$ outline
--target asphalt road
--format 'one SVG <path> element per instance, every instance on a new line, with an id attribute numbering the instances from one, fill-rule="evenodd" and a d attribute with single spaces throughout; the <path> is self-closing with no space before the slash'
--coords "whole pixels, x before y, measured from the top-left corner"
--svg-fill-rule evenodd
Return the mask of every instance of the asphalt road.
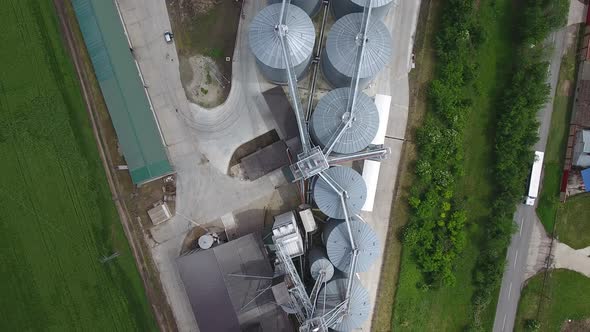
<path id="1" fill-rule="evenodd" d="M 511 243 L 508 249 L 507 260 L 497 305 L 493 331 L 500 332 L 513 330 L 520 294 L 525 278 L 525 271 L 533 227 L 534 223 L 539 222 L 534 207 L 520 203 L 513 219 L 519 230 L 512 236 Z M 545 151 L 546 144 L 548 138 L 553 108 L 553 102 L 565 43 L 567 27 L 551 35 L 549 43 L 554 47 L 551 57 L 548 82 L 551 86 L 550 99 L 537 116 L 540 123 L 539 140 L 533 148 L 537 151 Z"/>

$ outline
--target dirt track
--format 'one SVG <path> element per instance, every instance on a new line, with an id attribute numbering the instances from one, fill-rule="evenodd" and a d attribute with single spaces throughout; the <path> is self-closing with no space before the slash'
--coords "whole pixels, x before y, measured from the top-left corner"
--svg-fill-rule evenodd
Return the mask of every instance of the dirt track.
<path id="1" fill-rule="evenodd" d="M 100 156 L 108 181 L 109 186 L 114 198 L 125 197 L 125 191 L 118 178 L 113 172 L 114 164 L 106 143 L 108 141 L 104 134 L 106 131 L 99 120 L 99 110 L 97 105 L 105 105 L 101 95 L 98 99 L 92 92 L 94 88 L 98 90 L 94 72 L 84 64 L 89 62 L 84 43 L 69 0 L 53 0 L 65 44 L 70 54 L 80 83 L 82 95 L 85 102 Z M 176 323 L 169 305 L 163 293 L 158 274 L 151 273 L 149 252 L 144 241 L 143 232 L 139 223 L 132 223 L 125 201 L 121 199 L 113 199 L 119 215 L 125 234 L 133 253 L 148 298 L 160 330 L 165 331 L 177 331 Z"/>

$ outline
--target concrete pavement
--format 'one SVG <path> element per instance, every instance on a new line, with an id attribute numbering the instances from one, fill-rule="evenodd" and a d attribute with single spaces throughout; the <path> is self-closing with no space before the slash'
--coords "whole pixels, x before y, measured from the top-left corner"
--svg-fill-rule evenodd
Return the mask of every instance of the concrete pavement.
<path id="1" fill-rule="evenodd" d="M 531 239 L 534 228 L 539 226 L 540 222 L 536 214 L 535 207 L 520 204 L 513 219 L 519 230 L 512 237 L 507 254 L 507 261 L 502 281 L 493 328 L 493 332 L 513 331 L 521 290 L 527 277 L 531 275 L 530 270 L 539 262 L 537 258 L 538 252 L 531 251 Z M 551 55 L 548 82 L 551 88 L 549 99 L 545 106 L 538 114 L 538 120 L 540 124 L 539 133 L 539 140 L 533 148 L 537 151 L 545 151 L 549 133 L 553 108 L 553 104 L 562 58 L 568 43 L 574 42 L 571 30 L 566 27 L 552 34 L 548 43 L 554 46 Z M 579 9 L 579 4 L 576 0 L 572 0 L 570 6 L 569 24 L 579 23 L 583 17 L 578 14 L 584 11 Z M 534 256 L 532 263 L 527 264 L 528 256 Z"/>
<path id="2" fill-rule="evenodd" d="M 366 92 L 372 95 L 376 93 L 390 95 L 392 99 L 385 143 L 391 150 L 391 155 L 381 165 L 374 208 L 372 212 L 362 212 L 361 215 L 366 222 L 372 226 L 379 238 L 382 253 L 386 244 L 392 205 L 402 148 L 406 130 L 409 108 L 409 87 L 408 74 L 411 68 L 410 61 L 413 48 L 414 37 L 421 1 L 400 1 L 389 12 L 384 21 L 391 33 L 394 48 L 392 59 L 389 65 L 379 74 L 371 88 Z M 373 302 L 371 308 L 371 315 L 362 328 L 363 331 L 371 331 L 371 326 L 374 306 L 377 294 L 383 260 L 381 255 L 367 272 L 359 273 L 361 282 L 368 292 Z"/>

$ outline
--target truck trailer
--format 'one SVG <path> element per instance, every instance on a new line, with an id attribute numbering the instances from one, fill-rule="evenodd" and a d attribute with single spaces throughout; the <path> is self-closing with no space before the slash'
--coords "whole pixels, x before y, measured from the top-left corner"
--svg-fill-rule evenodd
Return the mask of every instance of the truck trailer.
<path id="1" fill-rule="evenodd" d="M 525 201 L 526 205 L 534 206 L 536 198 L 537 198 L 540 184 L 543 162 L 544 156 L 544 152 L 535 151 L 535 159 L 532 168 L 530 179 L 528 194 Z"/>

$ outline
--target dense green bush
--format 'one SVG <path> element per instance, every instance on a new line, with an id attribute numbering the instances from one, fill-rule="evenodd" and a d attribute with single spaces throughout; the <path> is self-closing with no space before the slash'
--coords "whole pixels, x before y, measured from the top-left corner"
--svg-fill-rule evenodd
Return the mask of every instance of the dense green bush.
<path id="1" fill-rule="evenodd" d="M 473 0 L 449 0 L 445 7 L 436 39 L 437 71 L 428 93 L 431 110 L 427 115 L 423 127 L 417 131 L 416 138 L 419 156 L 415 169 L 417 177 L 409 201 L 413 211 L 411 218 L 403 233 L 403 242 L 411 251 L 425 277 L 427 284 L 453 285 L 455 281 L 453 270 L 455 262 L 464 248 L 466 239 L 465 232 L 466 214 L 454 194 L 456 179 L 462 175 L 463 148 L 462 149 L 465 118 L 471 107 L 471 100 L 461 98 L 464 87 L 476 78 L 477 66 L 474 62 L 474 53 L 479 43 L 485 39 L 482 29 L 475 24 L 474 17 Z"/>

